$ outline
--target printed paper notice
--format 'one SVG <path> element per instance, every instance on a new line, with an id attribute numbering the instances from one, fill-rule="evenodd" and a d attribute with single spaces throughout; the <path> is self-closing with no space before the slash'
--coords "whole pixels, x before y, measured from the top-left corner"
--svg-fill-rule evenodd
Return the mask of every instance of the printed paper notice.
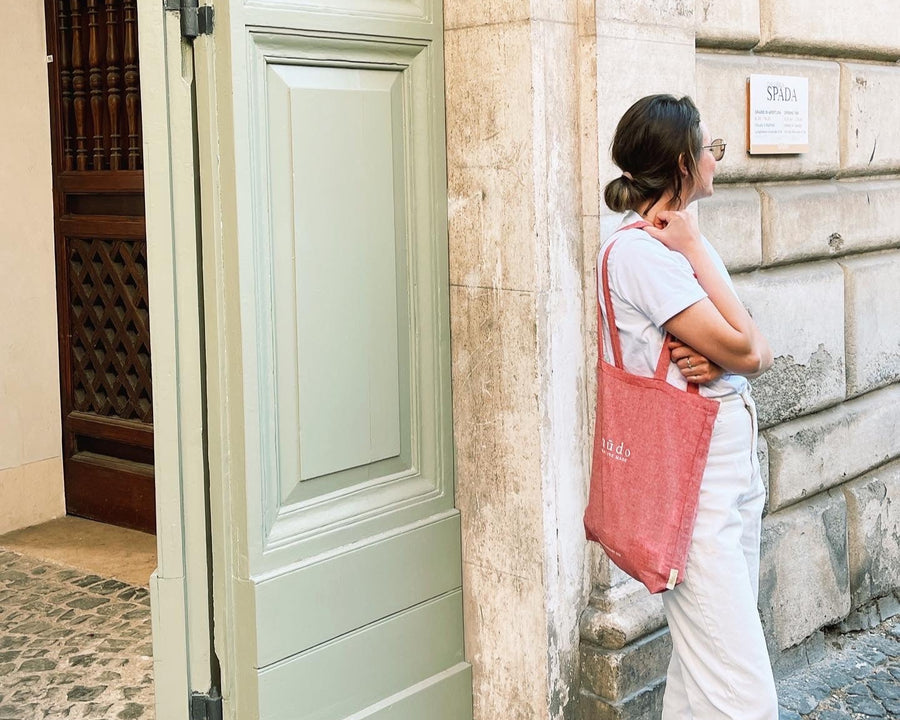
<path id="1" fill-rule="evenodd" d="M 749 154 L 792 154 L 809 152 L 809 87 L 808 78 L 804 77 L 765 75 L 750 75 L 748 82 L 748 134 Z"/>

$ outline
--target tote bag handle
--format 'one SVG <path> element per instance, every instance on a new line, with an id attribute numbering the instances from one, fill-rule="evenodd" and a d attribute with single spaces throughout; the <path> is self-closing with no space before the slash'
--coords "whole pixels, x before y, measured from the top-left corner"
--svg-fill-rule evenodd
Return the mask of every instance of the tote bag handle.
<path id="1" fill-rule="evenodd" d="M 617 368 L 624 370 L 619 333 L 615 321 L 615 316 L 609 288 L 608 267 L 608 255 L 618 239 L 613 239 L 609 244 L 603 255 L 602 266 L 602 283 L 608 330 L 612 347 L 614 363 Z M 673 336 L 667 332 L 664 339 L 654 376 L 656 379 L 665 381 L 669 363 L 668 347 Z M 598 307 L 598 357 L 603 358 L 602 338 L 603 319 Z M 619 229 L 616 233 L 635 228 L 641 229 L 651 224 L 645 221 L 638 221 Z M 699 394 L 699 386 L 695 383 L 687 382 L 687 392 L 693 394 Z"/>

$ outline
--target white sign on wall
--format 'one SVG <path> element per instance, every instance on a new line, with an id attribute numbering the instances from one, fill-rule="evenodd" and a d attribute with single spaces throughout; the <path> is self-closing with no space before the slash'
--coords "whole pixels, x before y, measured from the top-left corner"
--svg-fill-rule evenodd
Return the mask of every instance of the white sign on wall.
<path id="1" fill-rule="evenodd" d="M 748 81 L 748 150 L 750 154 L 792 154 L 809 152 L 809 87 L 808 78 L 802 77 L 751 74 Z"/>

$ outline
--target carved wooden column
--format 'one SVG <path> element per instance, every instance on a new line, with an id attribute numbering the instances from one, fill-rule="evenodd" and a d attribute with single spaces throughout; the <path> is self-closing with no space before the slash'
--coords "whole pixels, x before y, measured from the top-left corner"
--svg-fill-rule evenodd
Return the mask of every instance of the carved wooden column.
<path id="1" fill-rule="evenodd" d="M 128 131 L 128 169 L 133 170 L 140 169 L 140 143 L 138 130 L 139 122 L 139 79 L 137 61 L 136 8 L 134 0 L 124 0 L 124 23 L 125 27 L 124 60 L 125 103 Z"/>
<path id="2" fill-rule="evenodd" d="M 59 64 L 61 115 L 61 128 L 63 136 L 63 168 L 70 171 L 74 168 L 74 154 L 71 122 L 73 95 L 71 59 L 69 48 L 69 18 L 65 0 L 58 0 L 58 44 L 56 60 Z"/>
<path id="3" fill-rule="evenodd" d="M 100 58 L 99 15 L 98 0 L 86 0 L 87 4 L 89 35 L 88 48 L 89 81 L 92 130 L 92 158 L 94 170 L 100 170 L 104 168 L 105 153 L 103 129 L 103 118 L 104 112 L 102 70 L 100 66 Z"/>
<path id="4" fill-rule="evenodd" d="M 117 40 L 118 21 L 115 0 L 106 0 L 107 26 L 106 57 L 106 67 L 107 102 L 109 125 L 109 170 L 121 170 L 122 151 L 120 126 L 121 94 L 121 69 L 119 65 L 119 58 Z"/>
<path id="5" fill-rule="evenodd" d="M 85 122 L 86 86 L 82 45 L 82 16 L 80 4 L 81 0 L 71 0 L 72 65 L 73 103 L 74 109 L 76 144 L 76 170 L 83 171 L 88 169 L 88 155 Z"/>

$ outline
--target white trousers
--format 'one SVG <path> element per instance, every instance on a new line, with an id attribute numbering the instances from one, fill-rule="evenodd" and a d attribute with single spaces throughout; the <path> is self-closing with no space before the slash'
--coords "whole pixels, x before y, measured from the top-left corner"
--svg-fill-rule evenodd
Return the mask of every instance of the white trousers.
<path id="1" fill-rule="evenodd" d="M 662 720 L 778 720 L 778 706 L 774 682 L 757 608 L 761 522 L 765 494 L 756 453 L 757 414 L 749 393 L 723 398 L 712 437 L 709 458 L 701 486 L 698 514 L 686 565 L 684 581 L 673 590 L 661 594 L 673 644 L 673 653 L 668 669 Z"/>

